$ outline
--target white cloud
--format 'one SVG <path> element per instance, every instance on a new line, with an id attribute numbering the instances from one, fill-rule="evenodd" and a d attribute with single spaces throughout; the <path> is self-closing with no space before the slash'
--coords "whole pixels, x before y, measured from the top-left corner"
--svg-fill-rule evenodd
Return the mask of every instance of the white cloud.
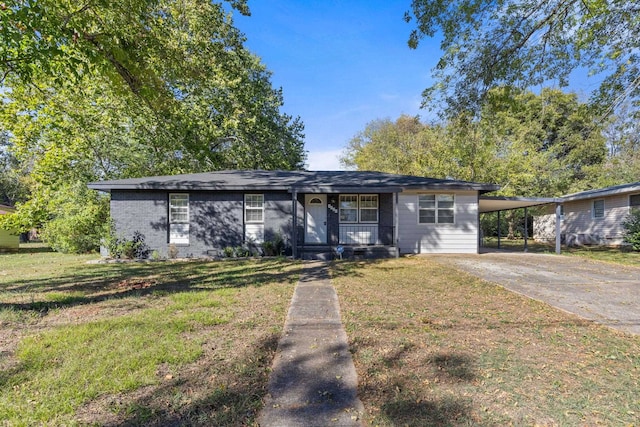
<path id="1" fill-rule="evenodd" d="M 333 149 L 335 150 L 319 151 L 312 151 L 308 153 L 307 162 L 307 166 L 308 170 L 319 171 L 344 170 L 344 167 L 341 166 L 338 157 L 342 154 L 342 149 Z"/>

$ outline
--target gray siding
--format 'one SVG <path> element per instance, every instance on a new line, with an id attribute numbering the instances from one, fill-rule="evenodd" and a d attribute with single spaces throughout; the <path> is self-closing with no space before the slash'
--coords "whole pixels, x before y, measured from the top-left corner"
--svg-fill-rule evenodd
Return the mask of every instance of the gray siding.
<path id="1" fill-rule="evenodd" d="M 221 250 L 228 246 L 234 247 L 242 244 L 244 239 L 244 197 L 243 193 L 227 192 L 194 192 L 189 194 L 190 228 L 189 245 L 177 245 L 182 256 L 188 255 L 195 256 L 218 255 Z"/>
<path id="2" fill-rule="evenodd" d="M 189 194 L 189 244 L 177 245 L 179 256 L 197 256 L 218 255 L 226 246 L 238 246 L 244 242 L 244 193 L 227 192 L 198 191 L 185 193 Z M 169 191 L 159 191 L 113 190 L 111 194 L 111 216 L 119 236 L 130 239 L 135 231 L 141 232 L 150 248 L 159 252 L 161 256 L 166 256 L 169 244 L 168 219 L 168 203 Z M 265 240 L 271 240 L 279 233 L 289 245 L 291 237 L 291 194 L 284 192 L 265 192 L 264 221 Z"/>
<path id="3" fill-rule="evenodd" d="M 608 244 L 617 245 L 623 243 L 623 228 L 622 223 L 630 211 L 629 204 L 629 194 L 618 194 L 606 197 L 573 201 L 563 203 L 564 209 L 564 218 L 561 222 L 561 233 L 569 243 L 575 242 Z M 545 214 L 534 218 L 534 239 L 540 241 L 551 241 L 555 239 L 555 206 L 547 206 Z M 593 218 L 593 200 L 604 200 L 604 218 Z"/>
<path id="4" fill-rule="evenodd" d="M 418 192 L 400 193 L 398 210 L 399 214 L 398 235 L 400 253 L 478 253 L 478 195 L 476 191 L 467 191 L 463 192 L 446 192 L 446 194 L 454 194 L 455 199 L 454 224 L 418 224 Z M 425 191 L 420 193 L 434 193 Z"/>
<path id="5" fill-rule="evenodd" d="M 150 191 L 122 190 L 124 191 L 111 191 L 110 212 L 118 237 L 131 239 L 134 232 L 138 231 L 144 235 L 146 242 L 153 250 L 157 250 L 166 257 L 168 237 L 168 196 L 166 192 Z"/>
<path id="6" fill-rule="evenodd" d="M 285 241 L 287 246 L 291 246 L 291 240 L 293 227 L 292 216 L 292 194 L 285 192 L 271 192 L 264 193 L 265 201 L 265 241 L 273 240 L 276 235 L 280 235 Z"/>

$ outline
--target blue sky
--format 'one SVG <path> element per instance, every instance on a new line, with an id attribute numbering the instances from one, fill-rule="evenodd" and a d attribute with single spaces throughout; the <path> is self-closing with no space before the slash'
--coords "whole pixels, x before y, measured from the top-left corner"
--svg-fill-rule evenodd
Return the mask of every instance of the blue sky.
<path id="1" fill-rule="evenodd" d="M 407 42 L 412 26 L 403 20 L 404 13 L 410 8 L 410 0 L 397 1 L 393 0 L 319 1 L 249 0 L 252 17 L 233 16 L 235 24 L 247 37 L 246 46 L 260 57 L 269 70 L 273 72 L 272 81 L 274 87 L 282 87 L 284 95 L 284 112 L 301 118 L 305 125 L 305 145 L 308 152 L 308 169 L 313 170 L 340 170 L 338 156 L 349 140 L 365 128 L 367 123 L 378 118 L 396 119 L 402 114 L 419 115 L 429 119 L 429 112 L 420 109 L 421 93 L 430 83 L 430 72 L 440 55 L 439 43 L 426 39 L 417 50 L 408 49 Z"/>

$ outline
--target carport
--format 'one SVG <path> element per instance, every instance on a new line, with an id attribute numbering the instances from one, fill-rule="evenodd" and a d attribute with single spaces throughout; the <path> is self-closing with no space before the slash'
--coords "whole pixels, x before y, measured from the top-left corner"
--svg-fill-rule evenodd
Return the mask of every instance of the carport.
<path id="1" fill-rule="evenodd" d="M 556 223 L 555 234 L 555 253 L 561 254 L 561 225 L 560 220 L 562 199 L 558 198 L 522 197 L 480 196 L 479 199 L 479 214 L 486 213 L 497 212 L 498 216 L 498 248 L 500 248 L 500 222 L 501 212 L 504 211 L 519 209 L 524 209 L 524 214 L 525 218 L 524 225 L 524 251 L 528 251 L 528 230 L 527 228 L 528 208 L 542 205 L 555 204 Z"/>

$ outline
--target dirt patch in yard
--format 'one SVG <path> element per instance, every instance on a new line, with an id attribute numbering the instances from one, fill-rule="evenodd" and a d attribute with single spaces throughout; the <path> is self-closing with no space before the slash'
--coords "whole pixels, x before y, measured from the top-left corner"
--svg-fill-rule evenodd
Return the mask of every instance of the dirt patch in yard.
<path id="1" fill-rule="evenodd" d="M 510 290 L 547 303 L 566 311 L 619 330 L 640 335 L 640 268 L 590 260 L 578 257 L 562 256 L 545 254 L 503 253 L 490 253 L 478 255 L 440 255 L 432 258 L 446 265 L 453 265 L 478 277 L 501 285 Z"/>

